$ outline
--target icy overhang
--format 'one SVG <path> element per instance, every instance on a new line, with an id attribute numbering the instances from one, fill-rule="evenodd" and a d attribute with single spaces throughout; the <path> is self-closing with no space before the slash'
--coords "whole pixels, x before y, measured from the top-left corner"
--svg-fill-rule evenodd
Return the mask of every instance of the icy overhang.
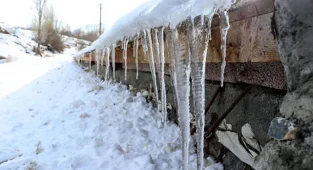
<path id="1" fill-rule="evenodd" d="M 225 10 L 229 9 L 234 0 L 170 0 L 151 0 L 134 9 L 133 11 L 117 20 L 112 26 L 112 27 L 108 29 L 90 46 L 80 51 L 76 56 L 81 56 L 86 53 L 92 51 L 96 49 L 102 49 L 116 43 L 122 39 L 126 36 L 131 37 L 143 30 L 162 26 L 174 28 L 181 22 L 185 20 L 189 17 L 194 17 L 200 15 L 208 15 L 212 13 L 214 9 Z"/>

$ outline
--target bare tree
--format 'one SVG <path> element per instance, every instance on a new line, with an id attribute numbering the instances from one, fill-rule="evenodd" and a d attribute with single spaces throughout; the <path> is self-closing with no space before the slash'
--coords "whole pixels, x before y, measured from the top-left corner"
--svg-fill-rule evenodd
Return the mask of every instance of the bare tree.
<path id="1" fill-rule="evenodd" d="M 37 17 L 36 15 L 38 21 L 37 34 L 37 40 L 38 46 L 37 44 L 36 54 L 39 55 L 37 54 L 41 55 L 40 51 L 41 39 L 41 33 L 43 17 L 43 13 L 47 0 L 34 0 L 35 8 L 37 15 Z"/>

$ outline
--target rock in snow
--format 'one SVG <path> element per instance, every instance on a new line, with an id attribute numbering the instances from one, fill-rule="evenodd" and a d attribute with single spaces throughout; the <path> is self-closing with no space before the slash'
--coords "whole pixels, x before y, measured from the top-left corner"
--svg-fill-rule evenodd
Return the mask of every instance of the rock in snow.
<path id="1" fill-rule="evenodd" d="M 240 135 L 236 133 L 231 131 L 231 126 L 227 125 L 224 120 L 224 126 L 223 124 L 222 130 L 219 130 L 215 133 L 218 137 L 219 142 L 227 148 L 234 154 L 243 162 L 251 166 L 255 169 L 259 169 L 261 163 L 263 162 L 257 161 L 256 162 L 257 157 L 260 153 L 262 151 L 262 147 L 255 138 L 251 128 L 250 124 L 246 124 L 242 127 L 241 132 L 242 130 L 242 135 Z M 224 127 L 228 127 L 225 130 Z"/>
<path id="2" fill-rule="evenodd" d="M 289 140 L 296 139 L 299 133 L 299 131 L 295 124 L 291 122 L 284 118 L 277 117 L 272 120 L 270 125 L 268 135 L 272 138 L 279 140 Z"/>

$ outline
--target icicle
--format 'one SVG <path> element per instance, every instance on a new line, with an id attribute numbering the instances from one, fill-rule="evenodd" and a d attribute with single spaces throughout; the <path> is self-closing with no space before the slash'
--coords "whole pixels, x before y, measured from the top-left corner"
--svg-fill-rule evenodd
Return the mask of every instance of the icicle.
<path id="1" fill-rule="evenodd" d="M 229 27 L 230 27 L 229 22 L 229 20 L 228 11 L 220 11 L 220 25 L 221 43 L 222 60 L 221 69 L 221 87 L 223 87 L 224 79 L 224 73 L 226 65 L 226 39 Z"/>
<path id="2" fill-rule="evenodd" d="M 155 47 L 154 47 L 156 68 L 156 73 L 157 71 L 158 78 L 160 85 L 161 86 L 162 86 L 161 82 L 162 80 L 160 72 L 160 45 L 158 37 L 158 29 L 155 28 L 154 30 L 153 39 Z M 162 111 L 162 106 L 161 104 L 158 109 L 160 110 L 158 111 Z M 160 99 L 162 100 L 162 98 Z M 162 105 L 162 101 L 161 102 Z M 164 49 L 164 46 L 163 47 Z M 163 113 L 162 114 L 163 116 Z"/>
<path id="3" fill-rule="evenodd" d="M 133 54 L 132 52 L 134 59 L 136 55 L 135 54 L 136 39 L 136 36 L 134 36 L 133 39 L 132 47 L 133 49 Z"/>
<path id="4" fill-rule="evenodd" d="M 106 49 L 106 71 L 105 80 L 106 82 L 109 78 L 109 74 L 110 60 L 110 50 L 107 46 Z"/>
<path id="5" fill-rule="evenodd" d="M 179 123 L 181 128 L 182 138 L 183 166 L 183 170 L 188 170 L 189 147 L 190 125 L 190 107 L 189 103 L 190 91 L 190 58 L 184 58 L 187 54 L 186 50 L 187 46 L 178 40 L 178 34 L 177 29 L 172 30 L 173 48 L 173 55 L 175 67 L 174 72 L 176 84 L 176 91 L 178 111 L 179 119 Z"/>
<path id="6" fill-rule="evenodd" d="M 176 97 L 177 86 L 175 66 L 175 62 L 174 49 L 174 42 L 172 37 L 172 33 L 173 31 L 168 27 L 165 32 L 166 40 L 166 44 L 168 53 L 167 54 L 170 60 L 170 73 L 172 81 L 172 84 L 174 88 L 174 94 L 173 99 L 174 97 L 174 102 L 177 103 L 177 95 Z"/>
<path id="7" fill-rule="evenodd" d="M 167 119 L 167 115 L 166 98 L 166 93 L 164 77 L 164 66 L 165 62 L 164 49 L 164 27 L 161 27 L 160 31 L 158 35 L 159 46 L 160 52 L 159 51 L 160 66 L 160 70 L 159 74 L 161 78 L 160 82 L 161 86 L 161 109 L 163 117 L 163 118 L 162 122 L 165 123 Z"/>
<path id="8" fill-rule="evenodd" d="M 139 44 L 138 43 L 139 35 L 137 32 L 135 43 L 135 50 L 136 64 L 136 80 L 138 80 L 138 48 Z"/>
<path id="9" fill-rule="evenodd" d="M 90 52 L 89 55 L 89 69 L 91 72 L 91 64 L 92 56 L 92 52 Z"/>
<path id="10" fill-rule="evenodd" d="M 176 68 L 174 52 L 174 45 L 173 30 L 168 27 L 166 31 L 166 42 L 168 51 L 168 55 L 170 60 L 170 71 L 172 82 L 174 88 L 175 94 L 173 97 L 174 97 L 174 100 L 177 104 L 177 98 L 176 94 L 177 89 L 176 72 Z"/>
<path id="11" fill-rule="evenodd" d="M 102 56 L 101 59 L 101 65 L 103 68 L 104 64 L 104 59 L 105 53 L 105 49 L 103 49 L 101 55 Z"/>
<path id="12" fill-rule="evenodd" d="M 193 100 L 194 111 L 196 123 L 197 133 L 197 170 L 203 170 L 203 161 L 204 153 L 203 155 L 204 142 L 205 108 L 205 75 L 206 57 L 208 45 L 208 38 L 206 34 L 204 44 L 204 49 L 202 55 L 203 58 L 201 62 L 201 49 L 203 41 L 203 26 L 195 28 L 195 27 L 190 17 L 187 26 L 187 31 L 189 46 L 191 62 L 191 72 Z"/>
<path id="13" fill-rule="evenodd" d="M 160 48 L 158 38 L 158 31 L 156 28 L 152 30 L 154 30 L 153 38 L 154 44 L 155 58 L 156 70 L 158 74 L 159 82 L 161 81 L 159 74 L 160 70 Z"/>
<path id="14" fill-rule="evenodd" d="M 96 74 L 98 77 L 99 67 L 99 63 L 100 65 L 99 60 L 99 50 L 96 50 Z"/>
<path id="15" fill-rule="evenodd" d="M 156 96 L 156 101 L 158 101 L 158 91 L 156 77 L 155 67 L 154 60 L 153 52 L 152 41 L 150 30 L 147 30 L 148 41 L 149 55 L 149 63 L 152 76 L 154 88 L 154 92 Z"/>
<path id="16" fill-rule="evenodd" d="M 99 66 L 102 66 L 102 50 L 99 50 Z"/>
<path id="17" fill-rule="evenodd" d="M 129 38 L 125 37 L 122 45 L 123 51 L 124 52 L 123 55 L 125 67 L 124 70 L 125 68 L 125 82 L 127 79 L 127 53 L 128 39 Z"/>
<path id="18" fill-rule="evenodd" d="M 144 56 L 144 60 L 147 60 L 146 55 L 147 50 L 148 52 L 147 41 L 146 33 L 147 32 L 143 31 L 143 36 L 141 40 L 142 44 L 143 52 Z"/>
<path id="19" fill-rule="evenodd" d="M 208 32 L 209 34 L 208 33 L 209 37 L 209 40 L 212 40 L 211 31 L 211 25 L 213 17 L 214 16 L 216 12 L 216 8 L 215 7 L 212 11 L 212 12 L 208 17 L 209 21 L 208 22 L 208 30 L 209 28 Z"/>
<path id="20" fill-rule="evenodd" d="M 113 44 L 111 47 L 112 54 L 111 52 L 112 58 L 112 62 L 113 76 L 113 80 L 115 80 L 115 46 L 117 45 Z"/>
<path id="21" fill-rule="evenodd" d="M 201 25 L 204 25 L 204 15 L 202 13 L 201 18 Z"/>
<path id="22" fill-rule="evenodd" d="M 154 32 L 152 35 L 153 35 L 154 49 L 154 54 L 155 62 L 156 72 L 158 76 L 159 83 L 160 83 L 159 85 L 161 86 L 161 82 L 160 65 L 160 48 L 158 38 L 158 31 L 155 27 L 154 30 L 153 28 Z M 158 110 L 161 111 L 162 111 L 162 105 L 159 105 L 158 103 Z M 163 118 L 162 118 L 161 122 L 163 122 Z M 162 104 L 162 102 L 161 100 L 160 104 Z M 161 99 L 162 101 L 162 97 Z M 163 116 L 163 112 L 162 115 Z"/>

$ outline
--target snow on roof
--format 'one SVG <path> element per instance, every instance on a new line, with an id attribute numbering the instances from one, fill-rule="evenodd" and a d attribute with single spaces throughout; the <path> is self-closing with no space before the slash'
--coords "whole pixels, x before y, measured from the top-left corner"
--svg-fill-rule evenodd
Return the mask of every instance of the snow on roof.
<path id="1" fill-rule="evenodd" d="M 206 15 L 210 14 L 215 8 L 221 10 L 225 10 L 229 9 L 234 0 L 170 0 L 172 1 L 164 0 L 151 0 L 138 7 L 128 14 L 122 17 L 113 24 L 111 28 L 109 28 L 90 46 L 80 51 L 76 56 L 80 56 L 95 49 L 102 49 L 107 46 L 109 46 L 116 43 L 120 40 L 125 36 L 134 36 L 142 30 L 163 26 L 169 26 L 174 29 L 179 23 L 185 20 L 190 16 L 193 17 L 197 16 L 201 14 Z"/>

